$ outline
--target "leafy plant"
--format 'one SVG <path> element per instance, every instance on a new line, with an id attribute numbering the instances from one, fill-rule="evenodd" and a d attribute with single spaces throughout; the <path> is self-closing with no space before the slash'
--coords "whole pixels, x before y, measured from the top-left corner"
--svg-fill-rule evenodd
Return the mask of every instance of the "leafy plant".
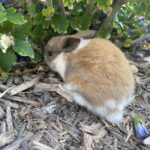
<path id="1" fill-rule="evenodd" d="M 125 47 L 129 47 L 134 44 L 146 38 L 144 34 L 149 34 L 150 31 L 149 28 L 148 20 L 150 20 L 150 5 L 149 0 L 142 1 L 138 0 L 133 2 L 126 0 L 116 1 L 118 0 L 77 0 L 79 1 L 71 0 L 46 0 L 46 3 L 40 2 L 41 1 L 29 0 L 25 1 L 21 0 L 10 7 L 9 0 L 5 1 L 1 0 L 3 7 L 0 3 L 0 70 L 7 72 L 11 70 L 11 66 L 16 63 L 16 54 L 21 56 L 30 58 L 31 61 L 36 62 L 40 61 L 43 56 L 43 48 L 46 42 L 51 38 L 59 34 L 69 34 L 77 32 L 83 30 L 94 29 L 98 30 L 97 36 L 103 38 L 110 39 L 112 34 L 121 39 L 122 45 Z M 143 39 L 137 39 L 142 35 Z"/>
<path id="2" fill-rule="evenodd" d="M 1 4 L 0 7 L 0 21 L 1 25 L 0 36 L 0 49 L 1 47 L 0 56 L 0 68 L 4 71 L 8 72 L 11 68 L 11 65 L 16 63 L 16 59 L 15 52 L 23 56 L 28 56 L 32 58 L 34 57 L 34 52 L 29 43 L 25 38 L 23 38 L 21 43 L 19 39 L 18 39 L 15 33 L 17 27 L 20 26 L 21 26 L 26 23 L 26 21 L 21 13 L 15 12 L 17 11 L 16 9 L 11 7 L 12 8 L 5 9 Z"/>

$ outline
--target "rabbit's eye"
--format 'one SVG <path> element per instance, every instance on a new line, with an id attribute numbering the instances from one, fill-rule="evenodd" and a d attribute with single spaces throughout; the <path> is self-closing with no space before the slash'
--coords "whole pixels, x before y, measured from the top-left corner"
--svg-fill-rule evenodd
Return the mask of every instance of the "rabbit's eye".
<path id="1" fill-rule="evenodd" d="M 49 56 L 53 56 L 53 54 L 50 50 L 48 53 Z"/>

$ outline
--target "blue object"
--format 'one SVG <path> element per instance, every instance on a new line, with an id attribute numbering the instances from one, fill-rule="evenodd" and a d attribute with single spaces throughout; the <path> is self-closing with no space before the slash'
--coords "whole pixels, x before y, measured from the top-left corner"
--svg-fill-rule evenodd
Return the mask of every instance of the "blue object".
<path id="1" fill-rule="evenodd" d="M 142 56 L 143 58 L 143 53 L 142 55 L 139 51 L 137 51 L 133 54 L 136 56 L 141 58 Z"/>
<path id="2" fill-rule="evenodd" d="M 146 56 L 150 56 L 150 51 L 149 49 L 146 53 Z"/>
<path id="3" fill-rule="evenodd" d="M 0 2 L 1 2 L 3 6 L 8 7 L 10 7 L 14 5 L 16 0 L 15 0 L 10 3 L 10 1 L 8 0 L 0 0 Z"/>
<path id="4" fill-rule="evenodd" d="M 136 134 L 139 138 L 140 140 L 144 140 L 147 136 L 148 138 L 149 133 L 147 129 L 146 129 L 142 123 L 138 123 L 138 125 L 136 128 L 135 126 Z"/>
<path id="5" fill-rule="evenodd" d="M 147 89 L 150 89 L 150 81 L 146 86 Z"/>
<path id="6" fill-rule="evenodd" d="M 144 127 L 144 123 L 141 118 L 137 116 L 137 117 L 134 118 L 134 122 L 136 134 L 139 139 L 142 140 L 144 140 L 147 136 L 148 138 L 149 133 L 147 129 Z"/>
<path id="7" fill-rule="evenodd" d="M 142 26 L 146 26 L 147 24 L 145 22 L 141 21 L 137 23 L 139 24 L 137 25 Z"/>
<path id="8" fill-rule="evenodd" d="M 0 0 L 0 2 L 3 4 L 1 5 L 5 5 L 8 4 L 8 0 Z"/>
<path id="9" fill-rule="evenodd" d="M 142 48 L 142 43 L 136 43 L 131 45 L 131 49 L 141 50 Z"/>
<path id="10" fill-rule="evenodd" d="M 150 43 L 150 38 L 149 38 L 145 40 L 148 41 L 146 42 Z"/>

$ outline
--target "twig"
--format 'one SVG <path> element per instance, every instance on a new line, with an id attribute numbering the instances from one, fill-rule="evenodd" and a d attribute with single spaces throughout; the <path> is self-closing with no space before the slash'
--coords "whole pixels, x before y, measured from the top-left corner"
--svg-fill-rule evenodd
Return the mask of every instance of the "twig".
<path id="1" fill-rule="evenodd" d="M 86 150 L 92 150 L 92 149 L 91 145 L 92 147 L 93 138 L 90 134 L 84 133 L 83 137 L 83 141 L 85 149 Z"/>
<path id="2" fill-rule="evenodd" d="M 15 137 L 15 132 L 11 132 L 13 131 L 9 132 L 8 132 L 0 134 L 0 147 L 1 147 L 13 141 Z"/>
<path id="3" fill-rule="evenodd" d="M 4 99 L 1 99 L 0 97 L 0 102 L 2 102 L 6 104 L 6 105 L 16 109 L 20 108 L 19 107 L 19 105 L 15 103 L 13 103 Z"/>
<path id="4" fill-rule="evenodd" d="M 1 98 L 9 91 L 14 87 L 11 87 L 7 89 L 2 93 L 0 93 L 0 98 Z"/>
<path id="5" fill-rule="evenodd" d="M 150 38 L 150 34 L 146 34 L 148 35 L 143 35 L 141 36 L 137 39 L 133 40 L 133 43 L 138 43 L 142 41 L 143 40 Z"/>
<path id="6" fill-rule="evenodd" d="M 40 82 L 36 84 L 33 91 L 39 92 L 50 91 L 56 91 L 59 85 L 60 84 L 49 84 Z"/>
<path id="7" fill-rule="evenodd" d="M 132 134 L 133 128 L 131 125 L 131 129 L 130 129 L 128 134 L 125 140 L 127 143 L 130 138 Z"/>
<path id="8" fill-rule="evenodd" d="M 16 96 L 7 96 L 3 97 L 14 101 L 15 101 L 23 103 L 32 105 L 33 106 L 41 106 L 41 104 L 39 102 L 28 100 L 22 97 Z"/>
<path id="9" fill-rule="evenodd" d="M 13 126 L 12 119 L 11 110 L 10 106 L 7 106 L 7 109 L 6 120 L 8 128 L 9 131 L 13 131 Z"/>
<path id="10" fill-rule="evenodd" d="M 62 96 L 62 97 L 66 98 L 69 102 L 73 102 L 72 96 L 71 98 L 70 95 L 69 96 L 65 90 L 62 85 L 59 84 L 59 86 L 56 91 L 56 92 Z"/>
<path id="11" fill-rule="evenodd" d="M 142 2 L 146 0 L 123 0 L 123 3 L 134 2 Z"/>
<path id="12" fill-rule="evenodd" d="M 56 130 L 61 133 L 63 131 L 54 124 L 56 123 L 54 123 L 49 120 L 48 119 L 48 123 Z"/>
<path id="13" fill-rule="evenodd" d="M 140 19 L 132 21 L 123 21 L 124 24 L 131 24 L 142 21 L 145 19 L 143 18 L 141 19 Z"/>
<path id="14" fill-rule="evenodd" d="M 1 123 L 1 130 L 3 134 L 6 133 L 6 122 L 4 121 L 2 122 Z"/>
<path id="15" fill-rule="evenodd" d="M 16 150 L 20 147 L 22 142 L 24 139 L 25 138 L 20 138 L 22 139 L 18 139 L 4 148 L 1 150 Z"/>
<path id="16" fill-rule="evenodd" d="M 134 33 L 138 31 L 144 31 L 150 28 L 150 24 L 148 24 L 148 25 L 141 28 L 131 30 L 132 33 Z"/>
<path id="17" fill-rule="evenodd" d="M 0 119 L 1 119 L 5 116 L 5 112 L 3 110 L 1 106 L 0 107 Z"/>
<path id="18" fill-rule="evenodd" d="M 41 150 L 54 150 L 54 149 L 48 146 L 36 141 L 33 141 L 32 145 L 32 149 Z"/>
<path id="19" fill-rule="evenodd" d="M 11 95 L 15 95 L 22 91 L 23 91 L 33 86 L 34 85 L 40 80 L 41 76 L 39 76 L 33 79 L 34 80 L 28 81 L 23 83 L 18 86 L 15 87 L 11 89 L 10 94 Z"/>
<path id="20" fill-rule="evenodd" d="M 8 87 L 2 84 L 0 84 L 0 90 L 7 90 Z"/>
<path id="21" fill-rule="evenodd" d="M 61 96 L 65 98 L 69 101 L 71 102 L 74 100 L 69 96 L 71 95 L 68 95 L 66 91 L 61 84 L 49 84 L 43 83 L 39 83 L 35 85 L 35 87 L 34 91 L 40 92 L 38 91 L 42 92 L 47 91 L 54 91 L 61 95 Z"/>

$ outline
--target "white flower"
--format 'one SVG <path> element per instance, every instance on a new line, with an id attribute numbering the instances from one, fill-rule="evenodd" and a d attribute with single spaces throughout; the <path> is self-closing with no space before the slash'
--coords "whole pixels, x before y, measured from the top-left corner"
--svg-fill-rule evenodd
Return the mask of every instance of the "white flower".
<path id="1" fill-rule="evenodd" d="M 0 48 L 1 48 L 3 53 L 6 53 L 7 49 L 12 45 L 14 45 L 14 38 L 12 36 L 8 36 L 5 34 L 3 34 L 0 38 Z"/>

